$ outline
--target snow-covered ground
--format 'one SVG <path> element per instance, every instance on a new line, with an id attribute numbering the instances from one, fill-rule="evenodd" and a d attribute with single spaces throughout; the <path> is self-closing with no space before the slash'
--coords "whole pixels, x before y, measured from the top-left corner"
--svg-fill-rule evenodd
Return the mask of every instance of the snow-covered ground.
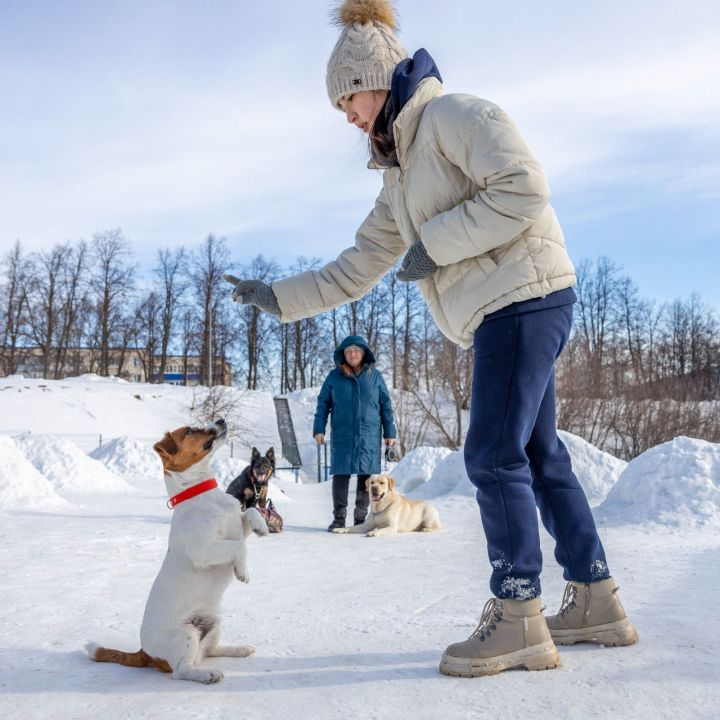
<path id="1" fill-rule="evenodd" d="M 420 447 L 393 470 L 402 486 L 436 503 L 445 527 L 439 533 L 373 538 L 331 535 L 324 531 L 331 517 L 330 483 L 296 484 L 288 471 L 273 481 L 272 496 L 286 523 L 283 534 L 249 540 L 250 585 L 232 584 L 224 600 L 224 637 L 232 642 L 253 642 L 258 652 L 248 659 L 213 659 L 226 678 L 214 687 L 175 681 L 160 672 L 90 662 L 82 648 L 87 641 L 133 651 L 139 648 L 139 627 L 147 594 L 165 553 L 170 520 L 160 468 L 150 446 L 164 431 L 188 421 L 181 388 L 128 386 L 120 393 L 122 384 L 88 379 L 56 383 L 0 378 L 0 452 L 0 718 L 104 718 L 211 718 L 376 718 L 715 718 L 720 697 L 720 677 L 716 661 L 720 622 L 712 600 L 720 594 L 720 447 L 684 437 L 653 449 L 626 466 L 576 438 L 563 434 L 580 480 L 598 508 L 602 538 L 625 605 L 640 633 L 640 643 L 629 648 L 561 647 L 562 668 L 540 673 L 515 671 L 473 680 L 444 677 L 436 670 L 443 648 L 473 632 L 489 590 L 486 550 L 472 488 L 462 469 L 461 453 Z M 558 608 L 565 583 L 553 560 L 551 539 L 544 534 L 543 596 L 549 612 Z M 72 431 L 105 434 L 104 446 L 85 457 L 67 441 Z M 267 424 L 239 441 L 245 447 L 279 442 Z M 225 485 L 244 464 L 225 455 L 216 464 L 218 480 Z M 305 416 L 294 424 L 307 423 L 313 402 L 307 401 Z"/>

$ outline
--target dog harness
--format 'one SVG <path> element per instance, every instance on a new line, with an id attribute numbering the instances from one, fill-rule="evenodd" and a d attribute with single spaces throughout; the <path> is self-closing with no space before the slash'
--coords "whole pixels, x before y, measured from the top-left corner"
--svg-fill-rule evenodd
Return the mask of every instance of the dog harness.
<path id="1" fill-rule="evenodd" d="M 168 500 L 167 504 L 170 509 L 172 509 L 179 504 L 191 498 L 210 490 L 218 487 L 217 481 L 215 479 L 211 478 L 188 488 L 179 493 Z"/>

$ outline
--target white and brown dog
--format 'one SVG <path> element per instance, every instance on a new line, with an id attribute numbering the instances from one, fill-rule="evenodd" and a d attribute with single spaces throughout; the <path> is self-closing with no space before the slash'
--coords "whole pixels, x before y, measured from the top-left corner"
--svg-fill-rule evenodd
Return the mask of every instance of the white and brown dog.
<path id="1" fill-rule="evenodd" d="M 395 481 L 390 475 L 374 474 L 367 479 L 366 484 L 370 498 L 371 511 L 364 523 L 352 527 L 332 529 L 334 533 L 344 534 L 349 533 L 365 533 L 369 536 L 390 535 L 400 532 L 422 531 L 427 532 L 438 530 L 441 526 L 437 511 L 429 502 L 407 499 L 395 490 Z"/>
<path id="2" fill-rule="evenodd" d="M 253 645 L 223 646 L 219 644 L 219 603 L 233 576 L 246 584 L 249 580 L 244 539 L 252 532 L 260 536 L 267 535 L 267 527 L 261 515 L 253 507 L 242 513 L 239 502 L 218 487 L 209 467 L 209 458 L 225 439 L 228 427 L 222 419 L 205 428 L 183 427 L 167 434 L 153 447 L 162 460 L 170 507 L 174 508 L 166 556 L 148 597 L 140 633 L 141 651 L 129 653 L 88 644 L 86 648 L 92 659 L 101 662 L 113 662 L 135 667 L 154 667 L 164 672 L 171 672 L 174 678 L 210 683 L 222 680 L 221 670 L 198 667 L 204 657 L 227 656 L 244 657 L 254 653 Z"/>

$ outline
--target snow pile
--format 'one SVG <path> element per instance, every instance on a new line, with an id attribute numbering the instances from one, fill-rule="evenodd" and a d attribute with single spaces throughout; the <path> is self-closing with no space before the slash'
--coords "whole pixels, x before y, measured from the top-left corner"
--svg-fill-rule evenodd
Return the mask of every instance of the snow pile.
<path id="1" fill-rule="evenodd" d="M 160 384 L 131 383 L 117 378 L 103 378 L 93 374 L 61 380 L 47 380 L 18 377 L 0 378 L 3 411 L 0 415 L 0 432 L 15 435 L 28 431 L 63 436 L 87 452 L 98 448 L 98 437 L 105 439 L 127 436 L 151 446 L 162 438 L 165 432 L 189 424 L 204 424 L 199 417 L 200 408 L 207 396 L 207 389 Z M 230 445 L 234 443 L 235 454 L 248 453 L 253 444 L 263 448 L 280 445 L 272 396 L 265 392 L 225 388 L 217 391 L 216 401 L 223 406 L 229 428 L 229 442 L 218 452 L 230 455 Z"/>
<path id="2" fill-rule="evenodd" d="M 604 501 L 611 489 L 615 484 L 628 463 L 600 450 L 580 437 L 564 431 L 557 432 L 571 457 L 573 469 L 592 507 L 597 506 Z"/>
<path id="3" fill-rule="evenodd" d="M 627 463 L 599 450 L 579 437 L 560 430 L 560 435 L 571 457 L 573 469 L 592 507 L 598 504 L 603 500 L 627 465 Z M 444 457 L 432 467 L 428 467 L 429 480 L 422 486 L 419 482 L 414 496 L 420 498 L 432 498 L 450 493 L 465 496 L 475 496 L 475 489 L 466 474 L 463 451 L 454 452 L 446 451 Z M 425 450 L 444 450 L 440 448 L 424 448 Z"/>
<path id="4" fill-rule="evenodd" d="M 415 498 L 427 499 L 449 494 L 474 497 L 476 491 L 469 479 L 465 468 L 464 455 L 463 451 L 451 451 L 435 467 L 429 480 L 417 488 L 412 495 Z"/>
<path id="5" fill-rule="evenodd" d="M 49 481 L 31 464 L 13 439 L 5 436 L 0 436 L 0 510 L 61 509 L 70 506 L 65 500 L 57 495 Z"/>
<path id="6" fill-rule="evenodd" d="M 65 378 L 63 382 L 86 383 L 104 383 L 129 384 L 129 381 L 114 375 L 106 376 L 102 376 L 95 373 L 85 373 L 78 375 Z"/>
<path id="7" fill-rule="evenodd" d="M 129 482 L 147 485 L 155 480 L 161 488 L 163 472 L 162 464 L 158 455 L 150 444 L 141 442 L 122 435 L 106 443 L 88 454 L 91 458 L 100 462 L 111 472 Z"/>
<path id="8" fill-rule="evenodd" d="M 55 436 L 28 433 L 14 438 L 18 446 L 36 469 L 49 480 L 55 489 L 67 492 L 123 491 L 130 489 L 127 483 L 109 470 L 102 463 L 87 456 L 71 441 Z"/>
<path id="9" fill-rule="evenodd" d="M 413 449 L 395 465 L 390 474 L 395 479 L 398 490 L 405 494 L 413 491 L 420 486 L 429 481 L 437 465 L 452 452 L 449 448 L 441 448 L 420 446 Z"/>
<path id="10" fill-rule="evenodd" d="M 702 440 L 682 436 L 652 448 L 630 462 L 598 510 L 600 518 L 619 523 L 628 523 L 648 521 L 673 526 L 700 525 L 720 525 L 720 445 Z"/>

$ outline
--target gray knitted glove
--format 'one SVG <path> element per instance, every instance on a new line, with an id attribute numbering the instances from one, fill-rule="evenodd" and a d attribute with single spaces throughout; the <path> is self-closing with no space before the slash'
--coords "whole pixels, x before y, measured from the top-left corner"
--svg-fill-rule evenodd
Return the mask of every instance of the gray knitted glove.
<path id="1" fill-rule="evenodd" d="M 409 249 L 406 254 L 399 270 L 396 275 L 397 279 L 403 282 L 413 281 L 429 277 L 438 269 L 438 265 L 431 259 L 421 241 L 417 240 Z"/>
<path id="2" fill-rule="evenodd" d="M 223 275 L 224 280 L 234 285 L 232 296 L 233 301 L 243 304 L 252 304 L 264 311 L 279 317 L 281 312 L 277 299 L 270 285 L 260 280 L 241 280 L 231 275 Z"/>

